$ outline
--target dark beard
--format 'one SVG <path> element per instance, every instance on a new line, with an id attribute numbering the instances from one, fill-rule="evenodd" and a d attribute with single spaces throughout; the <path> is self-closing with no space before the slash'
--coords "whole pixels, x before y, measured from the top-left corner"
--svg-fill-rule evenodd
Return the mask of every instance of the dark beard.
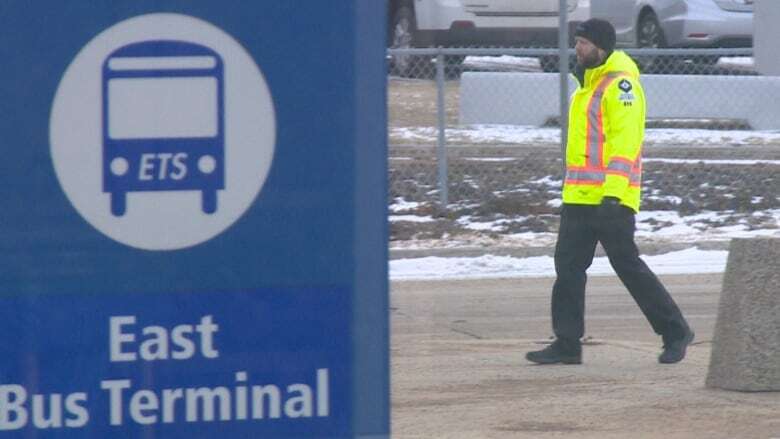
<path id="1" fill-rule="evenodd" d="M 578 64 L 584 69 L 590 69 L 602 64 L 603 61 L 598 57 L 598 53 L 596 51 L 592 56 L 588 56 L 584 57 L 580 62 L 578 59 Z"/>

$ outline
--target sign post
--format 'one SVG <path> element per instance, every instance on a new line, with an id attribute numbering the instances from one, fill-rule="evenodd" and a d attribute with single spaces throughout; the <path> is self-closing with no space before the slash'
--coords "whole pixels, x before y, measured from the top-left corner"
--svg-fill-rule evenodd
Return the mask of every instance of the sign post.
<path id="1" fill-rule="evenodd" d="M 74 4 L 32 0 L 2 6 L 0 52 L 6 62 L 0 73 L 0 129 L 4 158 L 0 173 L 3 200 L 0 301 L 0 432 L 25 437 L 169 437 L 383 438 L 389 435 L 388 307 L 387 290 L 385 47 L 384 8 L 357 0 L 344 2 L 231 2 L 159 0 Z"/>

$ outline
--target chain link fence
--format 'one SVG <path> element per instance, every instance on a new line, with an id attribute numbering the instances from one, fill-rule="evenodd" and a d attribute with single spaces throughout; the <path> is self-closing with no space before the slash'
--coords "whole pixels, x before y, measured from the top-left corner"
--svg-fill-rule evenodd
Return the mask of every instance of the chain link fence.
<path id="1" fill-rule="evenodd" d="M 499 108 L 512 109 L 520 106 L 538 113 L 551 104 L 557 109 L 558 89 L 533 88 L 519 96 L 511 90 L 511 82 L 491 81 L 478 92 L 480 100 L 466 99 L 464 88 L 469 77 L 479 73 L 499 74 L 498 78 L 510 77 L 526 86 L 539 78 L 539 73 L 556 69 L 558 61 L 556 49 L 440 49 L 389 49 L 389 195 L 392 245 L 396 248 L 422 240 L 434 240 L 441 246 L 493 244 L 516 241 L 522 245 L 549 245 L 557 230 L 563 169 L 558 111 L 534 125 L 500 122 L 468 123 L 463 113 L 485 115 Z M 644 159 L 642 210 L 652 214 L 638 216 L 638 230 L 647 235 L 667 233 L 672 225 L 685 227 L 691 237 L 717 238 L 718 232 L 763 230 L 772 235 L 780 226 L 780 130 L 755 130 L 748 122 L 757 109 L 737 107 L 745 78 L 759 78 L 752 66 L 751 49 L 665 50 L 627 50 L 640 66 L 645 83 L 664 78 L 662 94 L 675 111 L 693 102 L 705 110 L 714 108 L 733 109 L 737 117 L 702 117 L 694 107 L 688 117 L 649 118 L 647 125 Z M 761 87 L 744 89 L 761 99 Z M 704 95 L 696 84 L 709 84 L 713 81 Z"/>

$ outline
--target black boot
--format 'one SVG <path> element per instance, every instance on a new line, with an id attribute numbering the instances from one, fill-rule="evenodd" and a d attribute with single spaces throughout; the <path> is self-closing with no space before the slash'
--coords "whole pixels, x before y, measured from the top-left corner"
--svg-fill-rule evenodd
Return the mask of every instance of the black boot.
<path id="1" fill-rule="evenodd" d="M 695 335 L 693 331 L 687 328 L 685 335 L 681 338 L 670 342 L 664 342 L 663 351 L 658 359 L 659 363 L 668 364 L 676 363 L 682 360 L 685 356 L 687 347 L 693 340 Z"/>
<path id="2" fill-rule="evenodd" d="M 566 364 L 582 364 L 582 351 L 580 342 L 567 342 L 557 338 L 552 344 L 544 349 L 537 351 L 527 352 L 526 359 L 532 362 L 540 364 L 555 364 L 559 363 Z"/>

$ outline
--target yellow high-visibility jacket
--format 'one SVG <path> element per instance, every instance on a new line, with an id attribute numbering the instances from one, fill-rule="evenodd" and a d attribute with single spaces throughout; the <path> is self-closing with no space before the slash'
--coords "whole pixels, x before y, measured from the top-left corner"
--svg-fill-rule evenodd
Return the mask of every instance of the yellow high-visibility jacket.
<path id="1" fill-rule="evenodd" d="M 563 190 L 563 203 L 570 204 L 599 205 L 605 196 L 620 198 L 621 204 L 639 212 L 641 177 L 641 152 L 644 135 L 646 108 L 644 92 L 639 81 L 639 71 L 632 59 L 622 51 L 614 51 L 602 65 L 585 71 L 584 79 L 573 95 L 570 106 L 566 162 L 567 169 Z"/>

